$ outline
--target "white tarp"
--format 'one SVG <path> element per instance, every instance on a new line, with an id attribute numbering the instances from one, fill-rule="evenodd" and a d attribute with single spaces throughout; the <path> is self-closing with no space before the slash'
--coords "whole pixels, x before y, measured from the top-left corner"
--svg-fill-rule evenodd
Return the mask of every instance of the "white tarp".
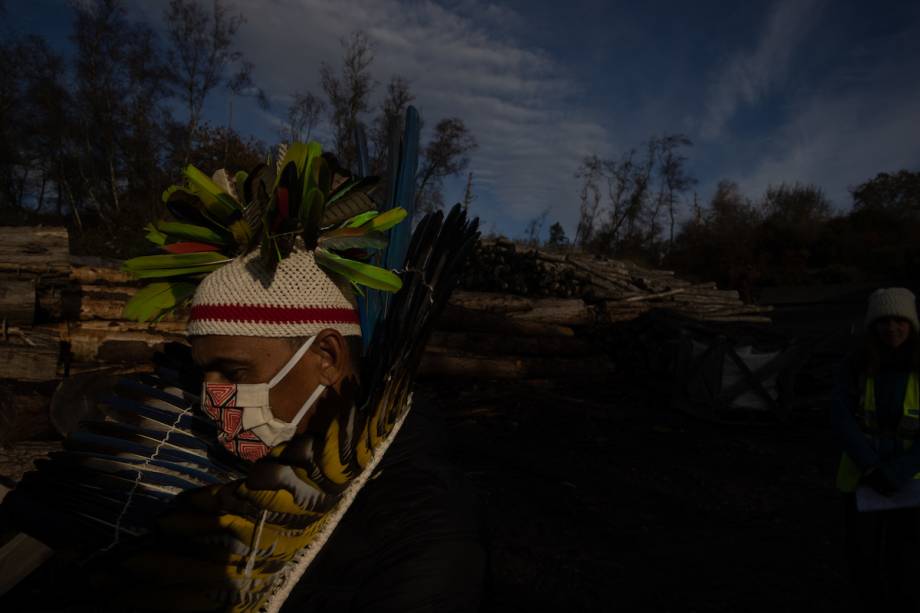
<path id="1" fill-rule="evenodd" d="M 752 346 L 735 347 L 735 352 L 751 371 L 755 375 L 780 355 L 779 351 L 769 352 L 755 352 Z M 769 409 L 767 401 L 756 391 L 748 389 L 732 400 L 730 407 L 742 410 L 765 411 Z M 730 356 L 726 355 L 722 365 L 722 374 L 721 389 L 727 389 L 735 385 L 745 377 L 743 372 Z M 768 377 L 761 380 L 761 384 L 769 396 L 775 400 L 778 398 L 777 385 L 777 372 Z M 707 346 L 694 340 L 692 344 L 692 352 L 694 358 L 698 357 L 706 350 Z"/>

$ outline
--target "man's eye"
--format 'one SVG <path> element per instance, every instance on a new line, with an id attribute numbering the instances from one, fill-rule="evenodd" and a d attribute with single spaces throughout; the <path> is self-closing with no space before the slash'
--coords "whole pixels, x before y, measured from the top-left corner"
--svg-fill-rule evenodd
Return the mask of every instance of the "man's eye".
<path id="1" fill-rule="evenodd" d="M 230 382 L 236 383 L 240 381 L 244 378 L 246 373 L 246 369 L 240 368 L 242 369 L 236 369 L 226 372 L 225 374 L 227 378 Z"/>

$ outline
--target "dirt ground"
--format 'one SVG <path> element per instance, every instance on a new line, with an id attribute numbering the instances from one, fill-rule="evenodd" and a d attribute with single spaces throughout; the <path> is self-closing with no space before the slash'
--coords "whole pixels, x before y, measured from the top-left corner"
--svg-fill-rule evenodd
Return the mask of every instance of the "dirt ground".
<path id="1" fill-rule="evenodd" d="M 491 560 L 490 587 L 486 612 L 538 611 L 773 612 L 803 609 L 846 611 L 849 598 L 843 561 L 841 500 L 832 485 L 838 458 L 824 405 L 796 413 L 790 424 L 763 426 L 728 426 L 704 422 L 669 408 L 670 382 L 653 378 L 628 364 L 618 363 L 617 373 L 604 383 L 583 383 L 571 378 L 548 382 L 428 380 L 419 383 L 418 393 L 434 396 L 444 411 L 456 463 L 476 487 L 483 505 Z M 778 315 L 778 326 L 793 337 L 820 320 L 830 332 L 844 329 L 863 306 L 841 308 L 835 318 L 797 311 Z"/>
<path id="2" fill-rule="evenodd" d="M 449 423 L 457 462 L 476 486 L 486 510 L 492 569 L 488 611 L 612 611 L 723 611 L 844 610 L 847 601 L 841 539 L 842 507 L 833 485 L 837 456 L 825 416 L 820 412 L 798 416 L 793 424 L 773 427 L 720 426 L 700 421 L 667 408 L 668 391 L 625 371 L 602 385 L 480 383 L 476 385 L 429 381 L 422 386 L 440 399 Z"/>

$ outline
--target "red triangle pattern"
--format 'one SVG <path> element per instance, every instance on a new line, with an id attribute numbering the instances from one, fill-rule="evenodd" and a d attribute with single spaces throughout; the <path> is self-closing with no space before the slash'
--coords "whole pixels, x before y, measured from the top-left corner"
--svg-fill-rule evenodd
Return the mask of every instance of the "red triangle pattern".
<path id="1" fill-rule="evenodd" d="M 242 410 L 233 408 L 224 407 L 222 410 L 221 419 L 221 424 L 223 432 L 228 438 L 235 438 L 238 434 L 241 428 L 242 422 Z"/>
<path id="2" fill-rule="evenodd" d="M 271 449 L 250 431 L 242 431 L 242 408 L 236 408 L 237 384 L 217 384 L 207 383 L 205 391 L 207 396 L 203 399 L 202 406 L 203 411 L 218 424 L 220 431 L 218 437 L 221 444 L 231 453 L 245 460 L 253 462 L 265 457 Z"/>
<path id="3" fill-rule="evenodd" d="M 270 450 L 268 446 L 261 442 L 254 442 L 238 440 L 239 456 L 248 461 L 254 462 L 262 458 L 268 454 Z"/>
<path id="4" fill-rule="evenodd" d="M 216 384 L 210 383 L 205 386 L 212 405 L 217 406 L 235 406 L 237 386 L 236 384 Z"/>

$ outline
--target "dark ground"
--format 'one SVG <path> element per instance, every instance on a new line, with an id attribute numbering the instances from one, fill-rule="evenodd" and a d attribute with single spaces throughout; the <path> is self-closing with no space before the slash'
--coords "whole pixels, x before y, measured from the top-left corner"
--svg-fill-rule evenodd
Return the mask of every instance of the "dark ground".
<path id="1" fill-rule="evenodd" d="M 819 610 L 840 610 L 844 607 L 840 501 L 832 485 L 837 458 L 831 437 L 823 419 L 788 427 L 750 428 L 711 425 L 656 405 L 654 392 L 623 378 L 612 378 L 606 386 L 557 389 L 505 384 L 464 389 L 439 384 L 438 391 L 449 417 L 457 462 L 475 484 L 486 508 L 492 563 L 491 611 L 575 610 L 726 611 L 782 611 L 805 606 Z"/>
<path id="2" fill-rule="evenodd" d="M 732 426 L 707 423 L 669 408 L 669 381 L 653 381 L 625 365 L 606 384 L 481 382 L 476 384 L 427 380 L 421 387 L 438 397 L 446 413 L 458 464 L 475 485 L 485 506 L 492 559 L 490 611 L 731 611 L 846 610 L 850 600 L 843 557 L 841 501 L 833 485 L 839 453 L 828 424 L 826 401 L 796 413 L 790 424 L 766 426 Z M 816 314 L 793 309 L 776 315 L 781 330 L 813 330 Z M 826 312 L 821 324 L 830 332 L 847 327 L 855 308 L 843 307 L 830 318 Z"/>
<path id="3" fill-rule="evenodd" d="M 726 611 L 845 611 L 849 602 L 842 551 L 842 506 L 833 484 L 839 454 L 828 425 L 826 402 L 818 400 L 810 408 L 796 412 L 791 423 L 762 426 L 718 425 L 670 409 L 670 383 L 620 360 L 616 374 L 604 383 L 582 384 L 570 378 L 553 382 L 421 381 L 417 392 L 436 396 L 448 423 L 456 463 L 477 488 L 485 511 L 491 562 L 491 590 L 485 611 Z M 775 329 L 792 336 L 833 334 L 847 329 L 864 305 L 862 297 L 833 311 L 793 308 L 777 313 Z"/>

